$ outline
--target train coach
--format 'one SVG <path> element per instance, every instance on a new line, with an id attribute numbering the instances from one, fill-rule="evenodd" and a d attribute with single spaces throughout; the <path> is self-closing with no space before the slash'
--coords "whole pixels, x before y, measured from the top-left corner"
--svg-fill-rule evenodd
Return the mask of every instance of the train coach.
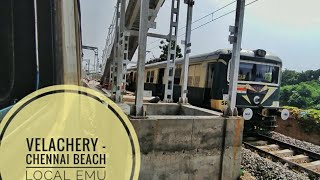
<path id="1" fill-rule="evenodd" d="M 261 49 L 255 50 L 241 50 L 239 73 L 238 78 L 236 106 L 240 114 L 246 113 L 250 117 L 246 117 L 245 129 L 250 131 L 256 129 L 273 130 L 276 126 L 276 118 L 275 116 L 278 112 L 279 107 L 280 85 L 282 62 L 280 58 Z M 221 49 L 216 51 L 190 57 L 190 62 L 188 76 L 188 102 L 193 105 L 216 110 L 223 111 L 227 105 L 230 68 L 231 50 L 225 49 Z M 152 91 L 153 96 L 157 96 L 163 99 L 165 86 L 165 75 L 166 61 L 162 61 L 148 64 L 146 64 L 144 78 L 145 86 L 145 90 Z M 180 96 L 182 82 L 183 80 L 183 59 L 177 59 L 175 70 L 173 99 L 176 103 Z M 128 68 L 127 81 L 127 90 L 131 91 L 135 91 L 136 77 L 137 79 L 136 67 Z"/>

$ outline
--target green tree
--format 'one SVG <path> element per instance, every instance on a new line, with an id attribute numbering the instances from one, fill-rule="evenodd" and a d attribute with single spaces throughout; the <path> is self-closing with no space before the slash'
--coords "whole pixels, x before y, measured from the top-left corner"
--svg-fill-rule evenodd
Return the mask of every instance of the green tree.
<path id="1" fill-rule="evenodd" d="M 297 87 L 296 85 L 296 89 L 299 94 L 300 95 L 306 98 L 306 97 L 310 97 L 312 94 L 312 93 L 308 84 L 304 83 L 300 83 Z"/>
<path id="2" fill-rule="evenodd" d="M 320 107 L 320 82 L 317 80 L 311 80 L 313 81 L 302 82 L 298 84 L 290 85 L 288 85 L 281 87 L 280 96 L 280 104 L 283 106 L 295 106 L 295 107 L 307 109 L 312 108 L 319 109 Z"/>
<path id="3" fill-rule="evenodd" d="M 294 91 L 292 95 L 290 97 L 288 101 L 288 103 L 290 106 L 299 107 L 297 108 L 302 108 L 306 106 L 306 102 L 305 100 L 298 92 Z"/>
<path id="4" fill-rule="evenodd" d="M 290 97 L 292 93 L 292 86 L 285 86 L 281 88 L 280 95 L 280 105 L 285 106 L 283 105 L 288 105 L 288 102 Z"/>
<path id="5" fill-rule="evenodd" d="M 169 40 L 166 40 L 166 44 L 163 40 L 161 41 L 160 42 L 161 45 L 158 47 L 160 48 L 162 53 L 159 58 L 162 60 L 160 61 L 164 61 L 167 60 L 168 52 L 168 50 Z M 183 56 L 181 52 L 181 49 L 179 45 L 177 45 L 176 50 L 176 57 L 178 58 L 182 58 Z M 171 48 L 174 48 L 175 44 L 176 43 L 172 43 Z"/>
<path id="6" fill-rule="evenodd" d="M 309 70 L 302 72 L 297 72 L 293 70 L 289 70 L 285 69 L 282 73 L 282 85 L 291 85 L 298 84 L 302 82 L 307 82 L 315 80 L 315 81 L 319 81 L 320 79 L 320 69 L 313 71 L 315 70 Z"/>
<path id="7" fill-rule="evenodd" d="M 293 70 L 289 70 L 285 69 L 282 73 L 282 85 L 290 85 L 297 84 L 299 76 L 299 73 Z"/>

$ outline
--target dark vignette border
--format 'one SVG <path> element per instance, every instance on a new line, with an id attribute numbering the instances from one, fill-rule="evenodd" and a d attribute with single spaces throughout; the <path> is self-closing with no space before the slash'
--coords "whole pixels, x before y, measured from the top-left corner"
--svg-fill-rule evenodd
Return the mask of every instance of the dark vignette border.
<path id="1" fill-rule="evenodd" d="M 135 144 L 134 144 L 132 136 L 129 129 L 123 119 L 120 115 L 114 108 L 98 97 L 86 92 L 74 90 L 54 90 L 52 91 L 47 92 L 37 95 L 38 96 L 32 98 L 23 104 L 11 115 L 9 119 L 6 123 L 0 135 L 0 146 L 1 148 L 1 143 L 5 133 L 8 127 L 13 120 L 14 117 L 26 106 L 35 100 L 46 96 L 49 95 L 57 93 L 72 93 L 79 94 L 87 96 L 96 100 L 102 104 L 106 106 L 118 117 L 126 131 L 127 134 L 130 140 L 131 145 L 132 149 L 132 167 L 131 171 L 130 180 L 133 180 L 135 169 L 136 163 L 136 159 Z M 0 171 L 0 180 L 2 180 L 1 173 Z"/>

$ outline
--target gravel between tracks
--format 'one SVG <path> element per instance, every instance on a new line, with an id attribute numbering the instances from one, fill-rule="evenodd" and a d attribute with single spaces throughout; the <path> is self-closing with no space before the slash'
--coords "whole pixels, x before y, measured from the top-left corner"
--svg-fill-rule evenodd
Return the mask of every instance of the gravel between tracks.
<path id="1" fill-rule="evenodd" d="M 271 160 L 261 157 L 255 153 L 248 149 L 242 148 L 242 159 L 241 164 L 244 170 L 248 171 L 248 172 L 258 180 L 272 179 L 287 180 L 305 180 L 310 179 L 305 175 L 296 173 L 291 170 L 290 170 L 280 163 L 279 164 L 271 161 Z"/>
<path id="2" fill-rule="evenodd" d="M 270 132 L 266 134 L 268 136 L 286 143 L 297 146 L 304 149 L 320 154 L 320 146 L 315 145 L 311 143 L 295 139 L 284 135 L 276 132 Z"/>

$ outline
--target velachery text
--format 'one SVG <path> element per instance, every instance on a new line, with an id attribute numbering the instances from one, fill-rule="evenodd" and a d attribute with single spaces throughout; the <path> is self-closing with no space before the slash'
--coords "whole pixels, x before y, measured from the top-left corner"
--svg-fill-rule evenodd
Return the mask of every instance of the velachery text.
<path id="1" fill-rule="evenodd" d="M 27 146 L 29 151 L 39 151 L 43 152 L 50 151 L 62 151 L 66 152 L 71 151 L 96 151 L 98 140 L 98 138 L 60 138 L 54 139 L 56 138 L 50 138 L 48 143 L 45 138 L 26 138 L 26 140 Z"/>

